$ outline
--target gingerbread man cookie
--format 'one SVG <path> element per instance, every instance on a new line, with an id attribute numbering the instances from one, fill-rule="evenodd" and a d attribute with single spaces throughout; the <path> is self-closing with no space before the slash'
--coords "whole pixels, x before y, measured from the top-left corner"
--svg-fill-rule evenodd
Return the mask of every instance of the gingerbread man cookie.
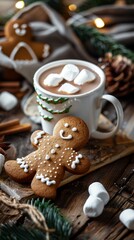
<path id="1" fill-rule="evenodd" d="M 15 159 L 5 162 L 5 169 L 8 175 L 16 181 L 21 183 L 31 181 L 31 187 L 35 194 L 41 197 L 50 198 L 54 198 L 56 195 L 56 190 L 63 178 L 66 170 L 74 174 L 81 174 L 87 172 L 90 166 L 90 161 L 80 153 L 76 152 L 80 149 L 88 142 L 89 136 L 89 132 L 87 127 L 83 120 L 72 116 L 68 116 L 58 121 L 54 128 L 52 136 L 40 130 L 34 132 L 31 137 L 31 141 L 33 145 L 38 149 L 25 157 Z"/>
<path id="2" fill-rule="evenodd" d="M 36 42 L 32 39 L 32 32 L 30 26 L 21 19 L 17 19 L 19 20 L 10 20 L 5 26 L 5 34 L 6 40 L 5 40 L 2 42 L 0 42 L 0 49 L 2 52 L 3 53 L 11 59 L 15 61 L 19 60 L 24 61 L 30 62 L 33 61 L 37 61 L 41 60 L 45 58 L 49 55 L 50 51 L 50 46 L 47 44 Z"/>

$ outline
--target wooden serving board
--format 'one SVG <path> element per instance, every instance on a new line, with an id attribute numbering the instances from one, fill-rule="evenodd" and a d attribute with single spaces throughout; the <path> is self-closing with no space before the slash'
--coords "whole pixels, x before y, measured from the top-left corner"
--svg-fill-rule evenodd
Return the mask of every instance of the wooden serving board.
<path id="1" fill-rule="evenodd" d="M 120 130 L 113 138 L 105 139 L 107 140 L 90 139 L 86 147 L 80 151 L 83 154 L 89 157 L 91 164 L 90 170 L 86 173 L 82 175 L 73 175 L 67 172 L 66 173 L 64 178 L 60 185 L 60 187 L 65 185 L 90 173 L 100 168 L 117 160 L 134 152 L 134 141 L 128 138 L 124 132 Z M 23 185 L 16 183 L 8 177 L 7 177 L 5 173 L 3 171 L 3 173 L 0 177 L 0 188 L 6 193 L 12 197 L 14 197 L 18 200 L 26 199 L 31 197 L 32 195 L 33 197 L 33 192 L 30 187 L 30 186 Z M 99 121 L 99 129 L 100 129 L 104 131 L 109 131 L 113 126 L 113 124 L 106 118 L 102 115 L 101 114 Z"/>

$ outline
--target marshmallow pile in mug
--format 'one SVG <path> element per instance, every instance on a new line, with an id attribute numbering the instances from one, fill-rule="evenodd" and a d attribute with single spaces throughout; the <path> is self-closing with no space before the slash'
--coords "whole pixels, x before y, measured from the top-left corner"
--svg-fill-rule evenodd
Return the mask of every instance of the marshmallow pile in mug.
<path id="1" fill-rule="evenodd" d="M 44 84 L 45 86 L 54 87 L 59 86 L 60 82 L 61 84 L 63 80 L 66 80 L 67 82 L 62 84 L 59 88 L 58 92 L 63 92 L 69 94 L 74 94 L 80 90 L 78 86 L 85 85 L 83 84 L 88 83 L 94 81 L 96 76 L 95 75 L 94 73 L 87 69 L 82 69 L 80 72 L 79 67 L 73 64 L 66 64 L 63 68 L 60 74 L 54 73 L 49 74 L 44 80 Z M 72 84 L 73 82 L 75 85 L 75 86 Z"/>

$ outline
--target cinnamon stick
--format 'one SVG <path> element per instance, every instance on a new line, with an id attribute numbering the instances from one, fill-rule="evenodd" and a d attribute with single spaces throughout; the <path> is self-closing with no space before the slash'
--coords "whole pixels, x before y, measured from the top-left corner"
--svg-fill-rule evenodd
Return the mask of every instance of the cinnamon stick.
<path id="1" fill-rule="evenodd" d="M 5 87 L 9 88 L 12 87 L 10 88 L 15 87 L 20 87 L 20 82 L 16 81 L 9 82 L 7 81 L 8 82 L 5 81 L 1 82 L 0 80 L 0 87 L 4 87 L 7 88 Z"/>
<path id="2" fill-rule="evenodd" d="M 25 95 L 27 91 L 20 91 L 16 93 L 13 94 L 18 98 L 19 99 L 20 99 Z"/>
<path id="3" fill-rule="evenodd" d="M 10 121 L 0 123 L 0 131 L 2 128 L 2 130 L 6 128 L 13 127 L 11 126 L 19 125 L 20 124 L 19 119 L 14 119 L 12 120 L 8 120 Z"/>
<path id="4" fill-rule="evenodd" d="M 16 88 L 8 87 L 1 87 L 0 90 L 0 92 L 7 91 L 11 93 L 18 93 L 16 92 L 20 91 L 20 87 L 14 87 Z"/>
<path id="5" fill-rule="evenodd" d="M 0 135 L 9 135 L 21 132 L 23 132 L 31 130 L 31 124 L 27 123 L 19 125 L 16 125 L 11 127 L 11 128 L 3 130 L 4 131 L 0 131 Z"/>

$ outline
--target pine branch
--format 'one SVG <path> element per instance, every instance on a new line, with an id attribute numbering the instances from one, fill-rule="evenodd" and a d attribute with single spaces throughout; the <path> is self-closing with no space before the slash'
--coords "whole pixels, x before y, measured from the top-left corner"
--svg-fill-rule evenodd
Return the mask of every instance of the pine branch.
<path id="1" fill-rule="evenodd" d="M 80 5 L 77 10 L 79 12 L 84 11 L 90 8 L 92 8 L 98 6 L 107 5 L 115 3 L 116 0 L 86 0 L 81 4 Z"/>
<path id="2" fill-rule="evenodd" d="M 92 50 L 96 53 L 96 57 L 101 57 L 105 55 L 105 53 L 110 52 L 114 55 L 118 55 L 119 54 L 125 56 L 133 62 L 134 62 L 134 52 L 131 51 L 121 44 L 119 44 L 113 39 L 112 38 L 101 33 L 96 29 L 92 27 L 84 25 L 80 25 L 82 26 L 72 26 L 72 27 L 76 34 L 81 40 L 84 43 L 89 43 L 91 47 Z"/>
<path id="3" fill-rule="evenodd" d="M 21 210 L 21 212 L 26 213 L 27 215 L 31 220 L 32 225 L 31 228 L 14 224 L 15 225 L 5 224 L 0 226 L 0 240 L 69 240 L 71 235 L 72 228 L 71 225 L 67 219 L 61 215 L 60 211 L 51 201 L 47 201 L 38 199 L 37 200 L 33 199 L 27 204 L 16 203 L 15 199 L 13 201 L 5 196 L 5 194 L 1 194 L 0 201 L 7 206 L 11 208 Z M 50 230 L 48 226 L 52 227 L 51 228 Z"/>
<path id="4" fill-rule="evenodd" d="M 37 200 L 32 199 L 30 202 L 30 204 L 31 204 L 37 208 L 44 216 L 46 220 L 48 227 L 55 230 L 56 235 L 60 237 L 56 239 L 59 239 L 66 240 L 70 239 L 71 234 L 72 230 L 72 226 L 71 225 L 67 219 L 61 215 L 60 210 L 50 201 L 46 201 L 43 199 L 44 200 L 36 199 Z"/>
<path id="5" fill-rule="evenodd" d="M 134 0 L 126 0 L 126 3 L 129 4 L 134 4 Z"/>
<path id="6" fill-rule="evenodd" d="M 52 8 L 58 12 L 62 14 L 63 17 L 68 18 L 69 16 L 69 15 L 67 11 L 67 9 L 65 5 L 62 0 L 52 0 L 54 1 L 50 0 L 42 0 L 43 3 L 47 4 Z M 41 0 L 24 0 L 25 4 L 27 5 L 37 2 L 41 2 Z"/>
<path id="7" fill-rule="evenodd" d="M 22 226 L 20 226 L 5 224 L 6 225 L 2 225 L 0 229 L 0 240 L 46 240 L 45 234 L 42 232 L 36 229 L 28 229 Z"/>
<path id="8" fill-rule="evenodd" d="M 106 5 L 111 5 L 116 3 L 116 0 L 86 0 L 81 4 L 80 4 L 77 10 L 77 12 L 85 11 L 85 10 L 98 6 L 96 7 Z M 133 4 L 134 2 L 134 0 L 125 0 L 126 4 Z"/>

